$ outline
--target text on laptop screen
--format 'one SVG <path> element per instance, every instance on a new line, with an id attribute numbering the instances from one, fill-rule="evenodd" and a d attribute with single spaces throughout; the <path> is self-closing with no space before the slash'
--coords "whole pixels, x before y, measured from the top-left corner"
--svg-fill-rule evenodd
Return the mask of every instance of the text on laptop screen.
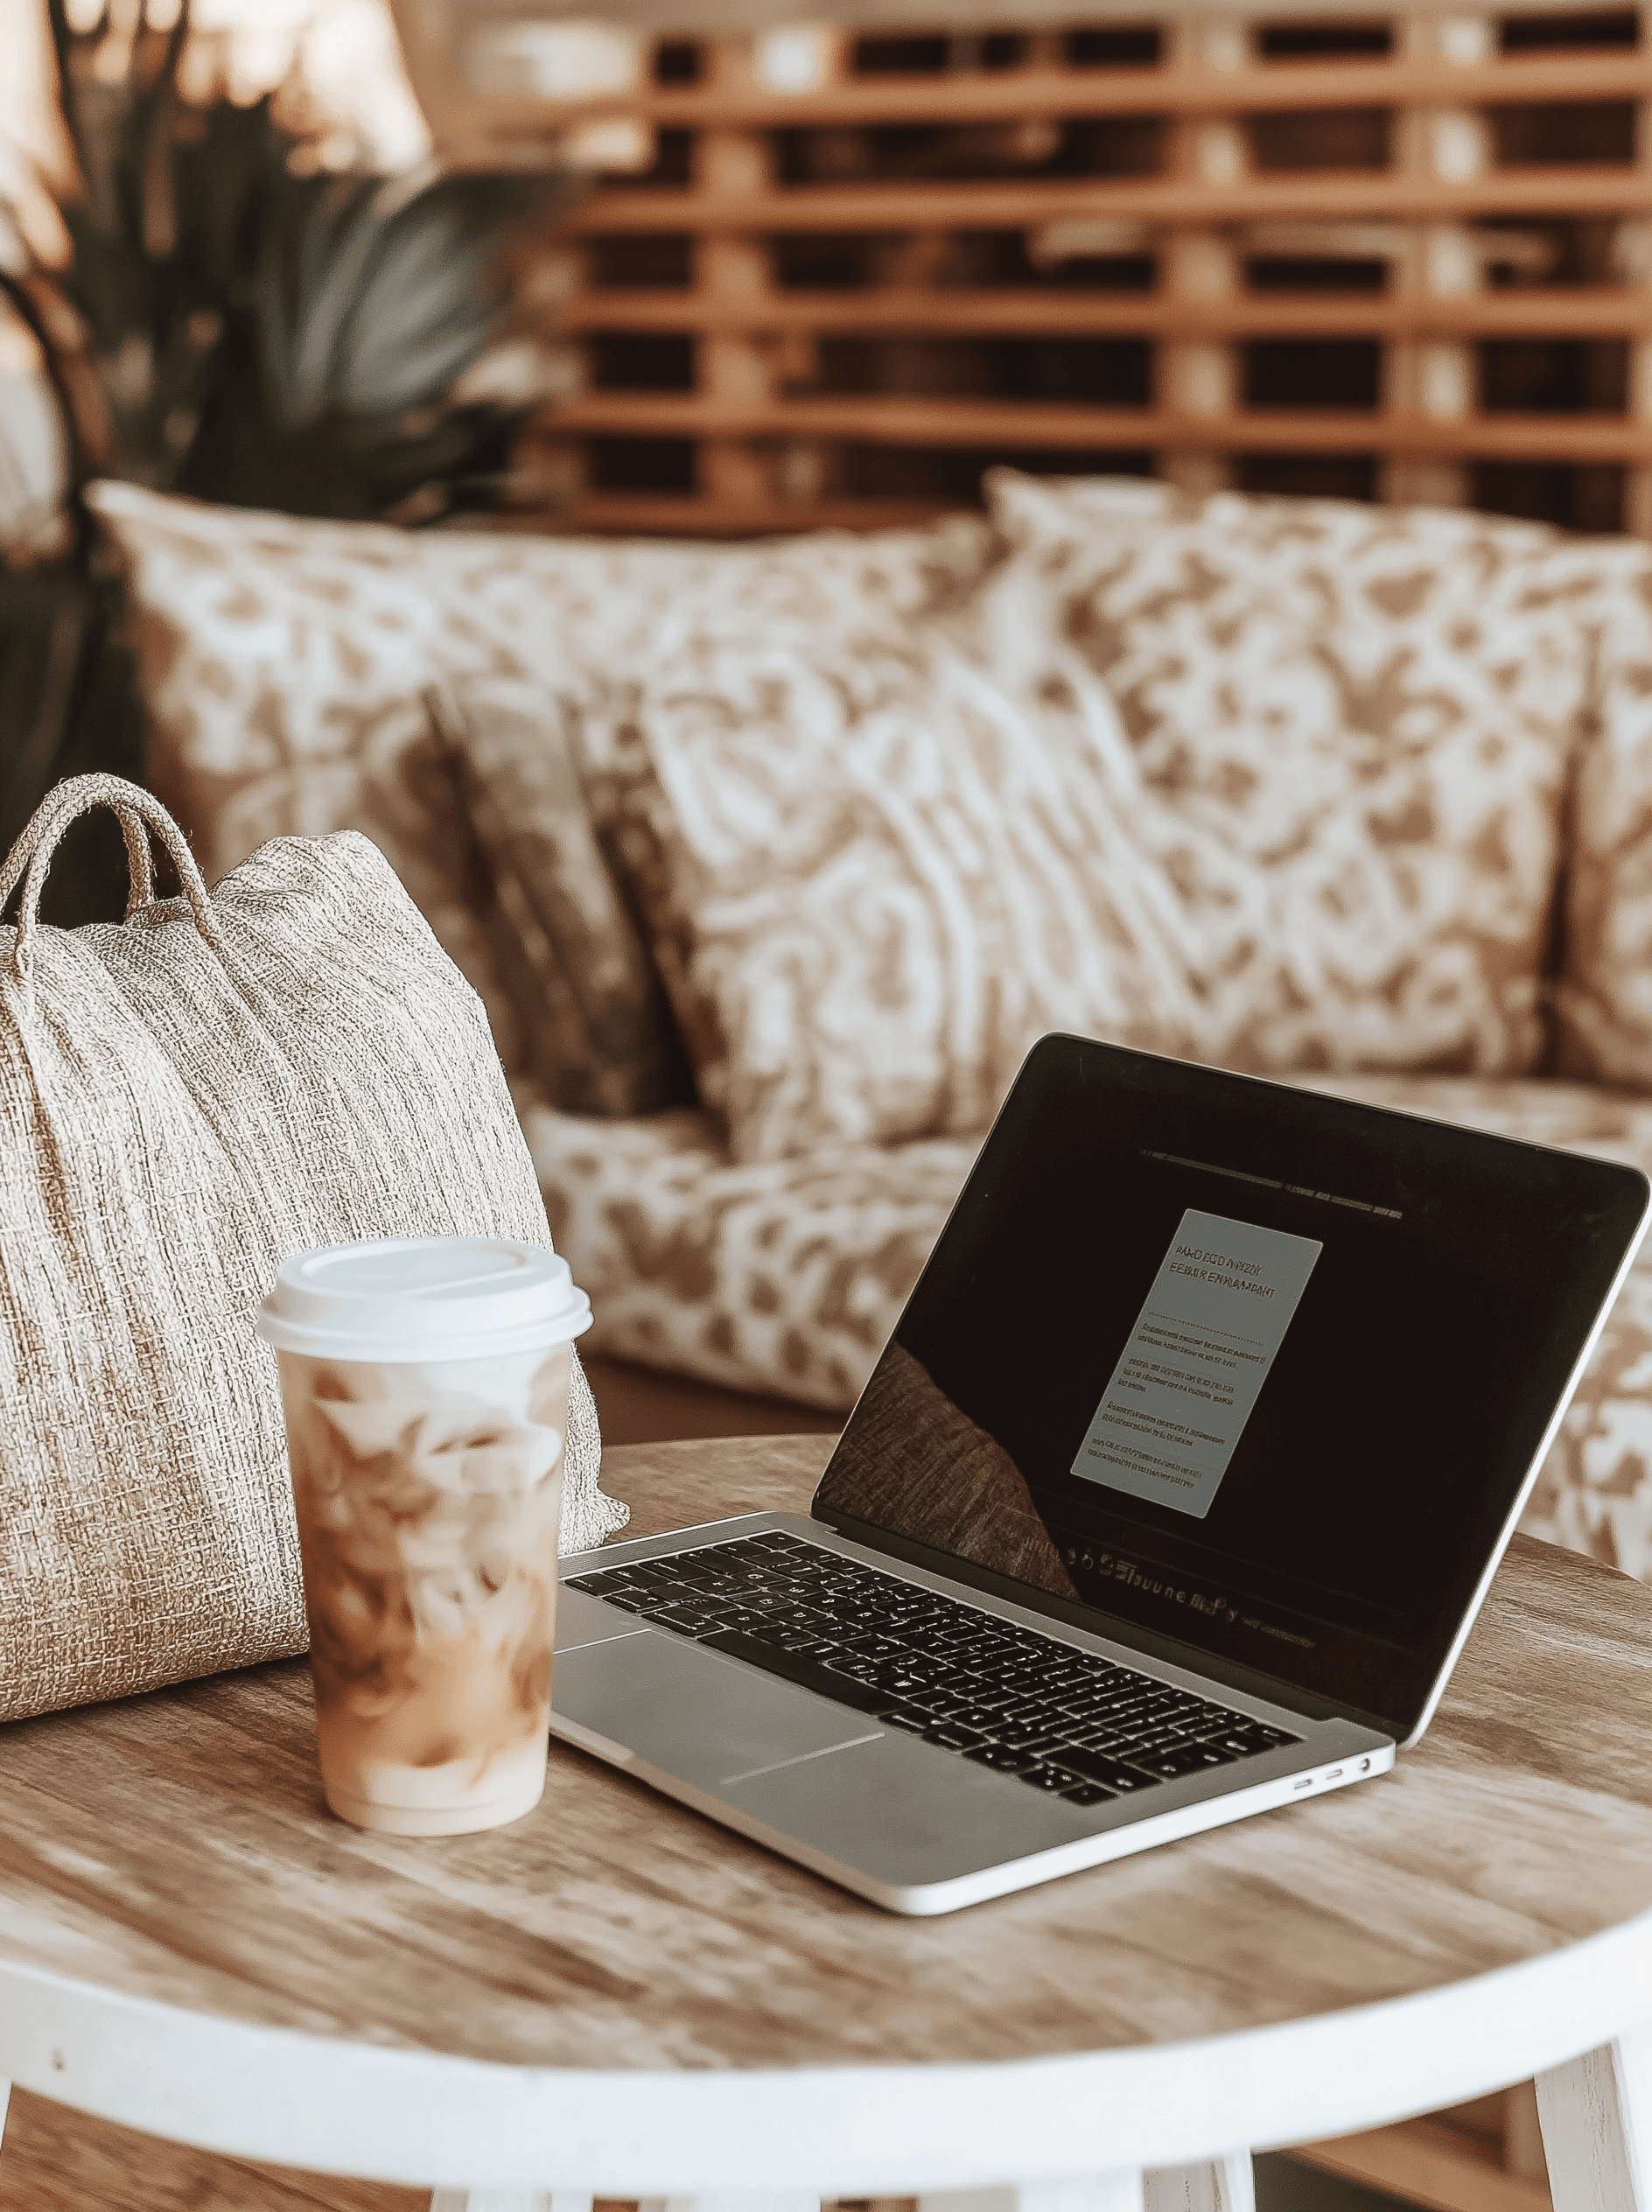
<path id="1" fill-rule="evenodd" d="M 1073 1474 L 1202 1518 L 1209 1508 L 1320 1251 L 1320 1242 L 1188 1208 L 1182 1217 L 1071 1468 Z"/>
<path id="2" fill-rule="evenodd" d="M 1032 1054 L 828 1468 L 815 1508 L 825 1519 L 886 1532 L 1404 1726 L 1420 1713 L 1644 1206 L 1645 1185 L 1633 1171 L 1091 1043 L 1053 1037 Z"/>

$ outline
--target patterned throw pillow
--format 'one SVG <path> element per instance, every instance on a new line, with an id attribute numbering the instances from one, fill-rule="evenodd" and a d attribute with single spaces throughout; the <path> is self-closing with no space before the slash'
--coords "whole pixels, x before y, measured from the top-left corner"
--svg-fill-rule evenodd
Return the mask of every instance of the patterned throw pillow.
<path id="1" fill-rule="evenodd" d="M 618 1116 L 648 1113 L 693 1100 L 693 1081 L 656 967 L 605 850 L 612 826 L 592 816 L 577 747 L 560 701 L 540 690 L 503 679 L 460 678 L 428 694 L 432 732 L 452 768 L 485 876 L 490 940 L 518 1014 L 528 1060 L 548 1099 L 565 1112 Z"/>
<path id="2" fill-rule="evenodd" d="M 466 676 L 526 680 L 577 703 L 590 682 L 647 673 L 667 613 L 704 601 L 755 604 L 802 623 L 858 601 L 895 626 L 954 593 L 981 569 L 990 539 L 975 518 L 859 538 L 835 533 L 739 547 L 458 531 L 423 532 L 214 508 L 113 482 L 94 486 L 90 500 L 128 577 L 130 621 L 150 719 L 150 780 L 189 832 L 205 872 L 214 879 L 274 835 L 358 828 L 381 845 L 443 943 L 485 998 L 506 1065 L 523 1068 L 526 1052 L 482 924 L 462 842 L 452 836 L 452 786 L 431 739 L 424 694 L 431 682 Z"/>
<path id="3" fill-rule="evenodd" d="M 1652 1089 L 1652 548 L 1630 541 L 1583 541 L 1567 548 L 1565 569 L 1596 653 L 1596 675 L 1591 734 L 1580 760 L 1572 816 L 1563 970 L 1557 993 L 1560 1072 Z"/>
<path id="4" fill-rule="evenodd" d="M 1198 1056 L 1259 1070 L 1422 1067 L 1505 1074 L 1532 1068 L 1544 1053 L 1543 973 L 1560 860 L 1561 806 L 1570 757 L 1581 734 L 1589 652 L 1553 532 L 1479 515 L 1223 495 L 1196 501 L 1160 486 L 1101 479 L 1047 483 L 998 471 L 988 480 L 991 513 L 1046 622 L 1046 676 L 1024 667 L 1021 684 L 1068 681 L 1060 654 L 1074 652 L 1112 693 L 1150 801 L 1152 848 L 1183 902 L 1194 975 Z"/>
<path id="5" fill-rule="evenodd" d="M 981 1130 L 990 1118 L 1029 1046 L 1047 1029 L 1082 1029 L 1168 1050 L 1186 1050 L 1194 1033 L 1178 905 L 1141 832 L 1139 780 L 1102 686 L 1092 681 L 1027 711 L 938 620 L 904 628 L 758 625 L 748 608 L 695 606 L 662 626 L 653 676 L 592 708 L 587 742 L 618 778 L 622 850 L 646 909 L 705 1102 L 724 1116 L 735 1159 L 752 1164 L 836 1145 Z"/>

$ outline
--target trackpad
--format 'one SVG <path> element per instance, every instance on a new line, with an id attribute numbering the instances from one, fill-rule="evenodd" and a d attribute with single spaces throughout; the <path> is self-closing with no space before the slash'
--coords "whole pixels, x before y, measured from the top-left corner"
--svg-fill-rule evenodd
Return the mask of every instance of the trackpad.
<path id="1" fill-rule="evenodd" d="M 560 1653 L 555 1661 L 552 1704 L 556 1714 L 632 1751 L 637 1759 L 692 1782 L 716 1785 L 847 1744 L 873 1740 L 883 1732 L 876 1721 L 675 1638 L 647 1631 Z"/>

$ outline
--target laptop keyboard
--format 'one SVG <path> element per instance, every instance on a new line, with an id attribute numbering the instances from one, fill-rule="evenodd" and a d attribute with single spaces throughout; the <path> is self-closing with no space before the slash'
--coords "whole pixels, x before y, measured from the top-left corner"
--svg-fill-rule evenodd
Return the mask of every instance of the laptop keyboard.
<path id="1" fill-rule="evenodd" d="M 920 1737 L 924 1740 L 1083 1808 L 1137 1793 L 1194 1773 L 1235 1764 L 1301 1739 L 1174 1686 L 913 1585 L 784 1532 L 767 1532 L 571 1578 L 569 1586 Z"/>

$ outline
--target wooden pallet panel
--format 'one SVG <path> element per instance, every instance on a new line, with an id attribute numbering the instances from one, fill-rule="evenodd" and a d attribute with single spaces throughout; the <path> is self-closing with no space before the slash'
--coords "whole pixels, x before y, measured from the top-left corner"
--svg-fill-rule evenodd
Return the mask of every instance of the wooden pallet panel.
<path id="1" fill-rule="evenodd" d="M 642 173 L 606 175 L 551 241 L 542 334 L 579 351 L 578 391 L 535 431 L 539 472 L 576 526 L 716 532 L 877 524 L 968 502 L 994 459 L 1043 469 L 1125 467 L 1206 489 L 1227 483 L 1501 507 L 1588 526 L 1652 531 L 1652 57 L 1642 10 L 1531 15 L 1383 13 L 1358 22 L 1162 16 L 1111 28 L 1011 20 L 972 31 L 811 26 L 675 38 L 640 32 L 606 85 L 515 81 L 467 97 L 461 57 L 445 56 L 446 147 L 468 160 L 535 147 L 543 158 L 626 130 Z"/>

